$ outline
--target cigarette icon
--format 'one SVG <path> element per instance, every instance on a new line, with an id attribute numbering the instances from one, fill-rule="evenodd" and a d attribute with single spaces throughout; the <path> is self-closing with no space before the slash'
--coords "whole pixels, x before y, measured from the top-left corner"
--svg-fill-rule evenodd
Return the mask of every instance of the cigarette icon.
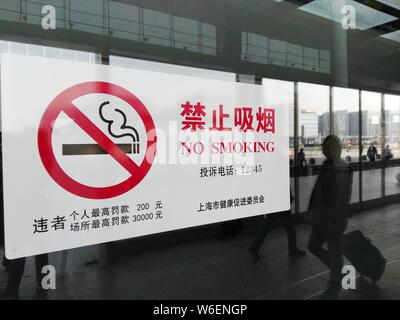
<path id="1" fill-rule="evenodd" d="M 98 155 L 107 154 L 107 152 L 97 144 L 62 144 L 62 155 L 66 156 L 81 155 Z M 139 143 L 135 143 L 131 144 L 129 142 L 125 144 L 116 144 L 116 146 L 120 148 L 124 153 L 129 154 L 139 154 Z"/>

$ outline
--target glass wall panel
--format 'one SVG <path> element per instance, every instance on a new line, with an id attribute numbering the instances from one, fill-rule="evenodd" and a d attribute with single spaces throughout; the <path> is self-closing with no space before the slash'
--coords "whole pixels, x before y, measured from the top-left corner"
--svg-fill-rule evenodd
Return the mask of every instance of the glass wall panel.
<path id="1" fill-rule="evenodd" d="M 298 126 L 299 148 L 304 148 L 305 156 L 308 164 L 321 164 L 323 160 L 323 157 L 321 149 L 321 141 L 330 133 L 329 96 L 329 87 L 325 86 L 306 83 L 299 83 L 299 87 L 298 98 L 299 96 L 298 117 L 299 121 Z"/>
<path id="2" fill-rule="evenodd" d="M 217 53 L 217 41 L 216 30 L 216 26 L 205 23 L 200 23 L 201 29 L 201 45 L 202 43 L 201 51 L 203 54 L 212 55 L 216 55 Z"/>
<path id="3" fill-rule="evenodd" d="M 382 196 L 382 164 L 381 160 L 382 150 L 381 127 L 381 94 L 373 92 L 362 91 L 361 112 L 362 149 L 362 159 L 365 163 L 370 162 L 363 166 L 362 179 L 363 182 L 361 187 L 363 200 L 369 200 L 379 198 Z"/>
<path id="4" fill-rule="evenodd" d="M 103 0 L 94 0 L 88 1 L 74 0 L 70 0 L 70 12 L 71 18 L 72 28 L 78 30 L 92 33 L 103 34 L 104 32 L 104 19 L 103 4 Z"/>
<path id="5" fill-rule="evenodd" d="M 50 5 L 54 7 L 56 11 L 56 27 L 63 28 L 67 27 L 67 23 L 66 23 L 64 14 L 65 10 L 64 5 L 64 0 L 28 0 L 27 2 L 26 0 L 27 22 L 31 24 L 41 25 L 43 17 L 46 16 L 42 12 L 42 8 L 46 5 Z"/>
<path id="6" fill-rule="evenodd" d="M 209 79 L 223 80 L 225 81 L 236 82 L 236 75 L 235 73 L 220 71 L 199 68 L 177 65 L 166 63 L 157 62 L 123 57 L 112 55 L 110 55 L 110 65 L 149 71 L 162 72 L 173 74 L 176 74 L 188 76 L 194 76 Z"/>
<path id="7" fill-rule="evenodd" d="M 323 140 L 330 132 L 330 94 L 328 86 L 317 85 L 308 83 L 298 83 L 298 140 L 299 150 L 297 156 L 297 162 L 296 164 L 299 176 L 299 196 L 300 212 L 307 211 L 310 197 L 317 177 L 314 173 L 315 166 L 323 164 L 324 158 L 321 148 L 321 144 Z"/>
<path id="8" fill-rule="evenodd" d="M 303 69 L 304 62 L 303 61 L 303 57 L 304 55 L 303 50 L 304 48 L 302 46 L 288 43 L 287 48 L 288 55 L 287 56 L 287 62 L 288 66 L 294 68 Z"/>
<path id="9" fill-rule="evenodd" d="M 319 50 L 317 49 L 312 48 L 304 47 L 304 69 L 310 71 L 320 71 L 320 63 Z"/>
<path id="10" fill-rule="evenodd" d="M 16 53 L 30 56 L 47 57 L 55 57 L 59 59 L 78 61 L 88 63 L 95 63 L 96 58 L 96 54 L 92 52 L 64 49 L 53 47 L 14 42 L 12 41 L 0 40 L 0 53 Z M 73 272 L 80 272 L 84 271 L 87 262 L 99 259 L 98 251 L 100 246 L 94 245 L 59 252 L 49 253 L 49 264 L 53 266 L 58 270 L 61 270 Z M 31 299 L 31 297 L 26 294 L 25 299 Z M 1 123 L 1 116 L 0 118 L 0 125 Z"/>
<path id="11" fill-rule="evenodd" d="M 278 109 L 285 108 L 289 110 L 289 151 L 288 149 L 290 160 L 290 168 L 294 167 L 294 141 L 295 143 L 294 134 L 295 130 L 294 129 L 294 83 L 290 82 L 264 78 L 262 81 L 263 86 L 265 86 L 268 91 L 266 104 Z M 291 187 L 292 195 L 295 196 L 295 178 L 291 176 L 290 183 Z M 295 210 L 293 201 L 291 205 L 292 213 Z"/>
<path id="12" fill-rule="evenodd" d="M 333 90 L 333 121 L 334 125 L 333 132 L 341 139 L 343 146 L 342 153 L 342 157 L 352 162 L 358 162 L 359 158 L 359 92 L 356 90 L 334 87 Z"/>
<path id="13" fill-rule="evenodd" d="M 174 47 L 190 51 L 197 52 L 199 51 L 199 22 L 194 20 L 181 17 L 174 17 Z"/>
<path id="14" fill-rule="evenodd" d="M 20 20 L 20 1 L 12 0 L 1 0 L 0 3 L 0 20 L 15 22 L 19 22 Z"/>
<path id="15" fill-rule="evenodd" d="M 110 29 L 113 37 L 136 41 L 140 41 L 140 19 L 139 8 L 135 6 L 128 4 L 115 1 L 109 1 L 109 19 Z"/>
<path id="16" fill-rule="evenodd" d="M 286 66 L 287 43 L 288 42 L 274 39 L 270 39 L 269 42 L 269 49 L 270 47 L 269 56 L 269 63 L 272 64 L 282 66 Z"/>
<path id="17" fill-rule="evenodd" d="M 359 162 L 359 91 L 357 90 L 334 87 L 332 92 L 333 96 L 333 132 L 342 140 L 342 158 L 349 162 Z M 353 171 L 353 185 L 351 201 L 353 203 L 359 201 L 359 171 Z"/>
<path id="18" fill-rule="evenodd" d="M 165 46 L 171 46 L 172 32 L 172 15 L 148 9 L 143 9 L 143 19 L 144 27 L 143 25 L 144 35 L 143 40 L 148 43 Z"/>
<path id="19" fill-rule="evenodd" d="M 268 88 L 267 104 L 275 107 L 276 108 L 285 108 L 289 110 L 289 148 L 290 160 L 291 166 L 294 166 L 294 82 L 283 81 L 271 79 L 264 78 L 262 82 L 264 86 Z"/>
<path id="20" fill-rule="evenodd" d="M 385 95 L 384 99 L 385 111 L 385 148 L 382 154 L 382 156 L 385 161 L 385 195 L 391 195 L 400 193 L 400 142 L 400 96 L 389 95 Z"/>
<path id="21" fill-rule="evenodd" d="M 289 68 L 300 69 L 315 72 L 330 73 L 330 52 L 326 50 L 307 47 L 279 39 L 272 38 L 262 35 L 242 31 L 241 36 L 241 60 L 246 61 L 263 64 L 271 64 Z"/>

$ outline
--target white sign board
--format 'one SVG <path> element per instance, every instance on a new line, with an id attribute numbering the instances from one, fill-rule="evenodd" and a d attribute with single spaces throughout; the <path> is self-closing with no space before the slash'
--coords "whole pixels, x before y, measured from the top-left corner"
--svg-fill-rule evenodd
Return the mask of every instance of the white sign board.
<path id="1" fill-rule="evenodd" d="M 72 62 L 53 59 L 4 54 L 1 58 L 1 98 L 3 153 L 3 177 L 6 256 L 11 259 L 224 221 L 287 210 L 290 206 L 289 185 L 288 106 L 274 102 L 267 86 L 247 84 L 146 71 Z"/>

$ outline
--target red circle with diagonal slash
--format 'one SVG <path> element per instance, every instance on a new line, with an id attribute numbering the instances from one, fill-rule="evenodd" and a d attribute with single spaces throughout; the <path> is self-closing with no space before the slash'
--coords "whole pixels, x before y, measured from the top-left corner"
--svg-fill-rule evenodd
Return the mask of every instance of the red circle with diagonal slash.
<path id="1" fill-rule="evenodd" d="M 149 171 L 154 160 L 156 147 L 156 139 L 155 126 L 152 118 L 146 107 L 137 97 L 127 90 L 117 85 L 106 82 L 86 82 L 72 86 L 61 93 L 50 103 L 42 117 L 39 127 L 38 138 L 38 147 L 40 156 L 43 164 L 49 175 L 64 189 L 78 196 L 93 199 L 105 199 L 115 197 L 125 193 L 140 183 Z M 115 185 L 104 187 L 95 187 L 82 184 L 71 178 L 61 167 L 57 161 L 52 145 L 52 136 L 54 123 L 62 111 L 69 117 L 107 152 L 111 156 L 130 173 L 130 177 L 124 181 Z M 82 96 L 94 93 L 101 93 L 115 96 L 123 100 L 131 106 L 138 114 L 143 122 L 147 136 L 147 145 L 145 157 L 139 166 L 130 158 L 121 149 L 72 103 L 76 99 Z"/>

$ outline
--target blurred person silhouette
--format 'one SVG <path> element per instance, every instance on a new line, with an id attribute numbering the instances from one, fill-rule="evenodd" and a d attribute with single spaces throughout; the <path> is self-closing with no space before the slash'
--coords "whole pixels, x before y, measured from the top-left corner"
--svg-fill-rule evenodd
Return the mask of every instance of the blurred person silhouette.
<path id="1" fill-rule="evenodd" d="M 342 148 L 340 140 L 335 135 L 330 135 L 323 141 L 322 150 L 326 159 L 323 163 L 311 196 L 309 209 L 312 215 L 312 229 L 308 246 L 309 251 L 321 260 L 330 270 L 330 278 L 328 283 L 328 287 L 320 299 L 337 299 L 341 288 L 342 274 L 342 270 L 344 262 L 343 255 L 343 234 L 347 227 L 348 209 L 348 204 L 350 199 L 352 183 L 351 166 L 341 159 L 341 154 Z M 327 243 L 327 250 L 322 246 Z"/>
<path id="2" fill-rule="evenodd" d="M 289 256 L 292 258 L 304 256 L 306 255 L 306 252 L 299 249 L 297 245 L 297 240 L 295 227 L 294 218 L 290 209 L 287 211 L 273 213 L 266 215 L 263 222 L 254 239 L 249 249 L 250 254 L 251 254 L 257 262 L 260 258 L 259 254 L 258 252 L 270 230 L 271 230 L 277 220 L 281 221 L 285 229 L 287 235 L 288 241 Z M 290 192 L 291 204 L 293 201 L 293 197 L 291 191 Z"/>
<path id="3" fill-rule="evenodd" d="M 377 154 L 377 150 L 373 143 L 372 142 L 367 151 L 367 156 L 369 159 L 369 161 L 375 161 Z"/>
<path id="4" fill-rule="evenodd" d="M 298 166 L 303 168 L 307 166 L 306 156 L 305 155 L 304 148 L 301 148 L 298 153 L 297 162 L 298 160 Z"/>
<path id="5" fill-rule="evenodd" d="M 391 150 L 389 145 L 385 145 L 387 146 L 383 149 L 382 156 L 384 160 L 389 160 L 393 158 L 393 154 Z"/>

